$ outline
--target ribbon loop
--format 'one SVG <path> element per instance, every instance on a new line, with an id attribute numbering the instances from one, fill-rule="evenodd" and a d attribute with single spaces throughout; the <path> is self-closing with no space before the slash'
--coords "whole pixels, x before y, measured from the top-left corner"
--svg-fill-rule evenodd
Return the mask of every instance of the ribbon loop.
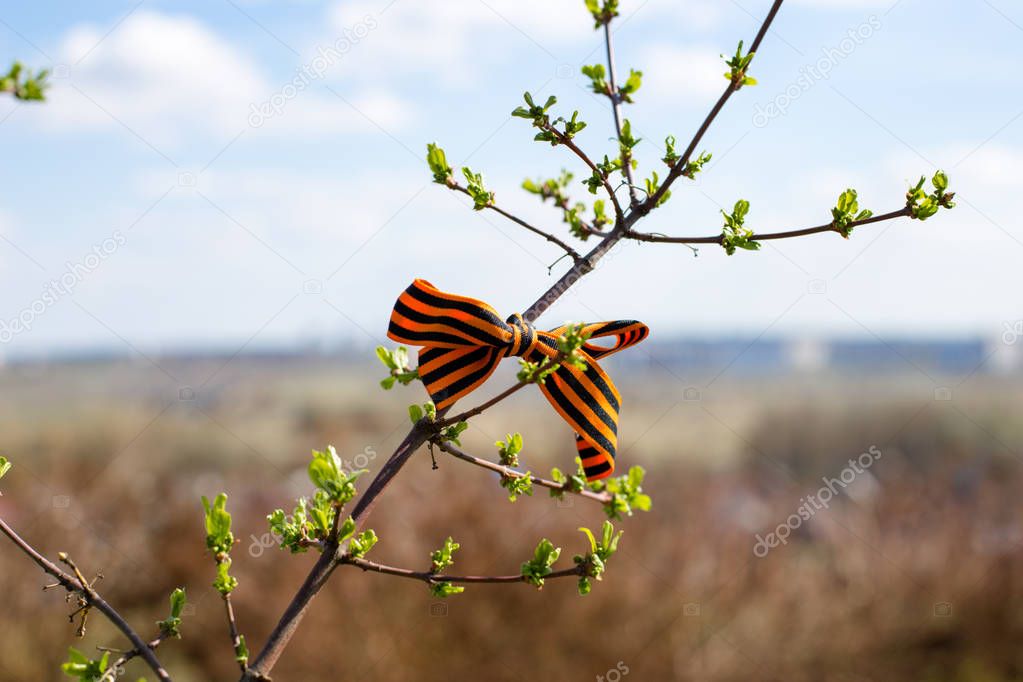
<path id="1" fill-rule="evenodd" d="M 419 375 L 437 408 L 443 410 L 483 384 L 505 357 L 521 357 L 533 362 L 558 356 L 558 340 L 569 327 L 564 326 L 548 331 L 538 331 L 517 312 L 503 322 L 494 309 L 482 301 L 440 291 L 427 281 L 418 278 L 399 296 L 391 315 L 388 337 L 398 342 L 419 346 Z M 579 352 L 586 364 L 585 370 L 562 364 L 539 387 L 552 406 L 575 432 L 577 449 L 588 480 L 600 479 L 613 474 L 617 442 L 617 425 L 621 398 L 611 379 L 597 363 L 598 359 L 632 346 L 646 338 L 649 329 L 638 321 L 624 320 L 585 325 L 582 331 L 590 336 Z M 612 336 L 612 346 L 602 346 L 590 340 Z"/>

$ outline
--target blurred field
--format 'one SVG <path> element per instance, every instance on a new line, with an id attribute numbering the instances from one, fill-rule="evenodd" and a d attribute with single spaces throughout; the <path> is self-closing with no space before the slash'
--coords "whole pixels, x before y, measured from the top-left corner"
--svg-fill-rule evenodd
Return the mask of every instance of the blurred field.
<path id="1" fill-rule="evenodd" d="M 935 383 L 920 376 L 677 377 L 662 371 L 626 373 L 612 369 L 625 398 L 620 464 L 644 464 L 655 508 L 625 520 L 622 548 L 591 595 L 578 598 L 570 581 L 552 582 L 540 593 L 524 586 L 477 586 L 441 604 L 419 583 L 339 568 L 275 672 L 276 680 L 619 680 L 681 680 L 996 682 L 1023 679 L 1023 577 L 1021 475 L 1023 387 L 1017 378 L 942 377 L 953 399 L 935 400 Z M 256 650 L 313 561 L 281 553 L 266 540 L 265 514 L 308 490 L 302 472 L 309 450 L 332 442 L 347 460 L 361 454 L 374 473 L 406 431 L 405 405 L 422 398 L 419 387 L 383 393 L 369 372 L 326 359 L 225 358 L 194 361 L 159 359 L 160 369 L 142 360 L 9 367 L 0 372 L 1 450 L 17 464 L 3 485 L 0 513 L 49 556 L 67 550 L 86 571 L 103 571 L 100 589 L 147 635 L 166 610 L 166 595 L 184 584 L 195 609 L 185 618 L 184 639 L 161 647 L 161 656 L 180 682 L 237 679 L 209 560 L 204 552 L 198 496 L 226 490 L 236 517 L 237 618 Z M 515 573 L 539 537 L 550 536 L 569 556 L 583 547 L 578 525 L 599 526 L 603 513 L 581 502 L 561 507 L 543 493 L 508 504 L 491 475 L 442 455 L 435 472 L 425 451 L 417 455 L 381 499 L 370 524 L 383 539 L 370 556 L 382 562 L 425 569 L 429 552 L 449 534 L 462 543 L 458 572 Z M 121 642 L 96 615 L 84 642 L 74 640 L 62 595 L 39 590 L 47 580 L 7 543 L 0 543 L 0 680 L 55 680 L 68 645 L 85 648 Z M 571 435 L 534 391 L 523 391 L 475 424 L 463 441 L 469 451 L 488 457 L 505 430 L 521 430 L 526 438 L 525 466 L 541 472 L 571 463 Z M 753 556 L 754 536 L 782 524 L 808 494 L 873 445 L 883 456 L 843 494 L 763 559 Z"/>

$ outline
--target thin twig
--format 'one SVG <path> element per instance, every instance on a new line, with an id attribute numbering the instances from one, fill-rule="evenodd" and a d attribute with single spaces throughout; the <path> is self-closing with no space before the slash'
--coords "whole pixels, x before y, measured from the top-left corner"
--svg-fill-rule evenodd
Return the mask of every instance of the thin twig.
<path id="1" fill-rule="evenodd" d="M 531 232 L 540 236 L 563 249 L 576 263 L 582 258 L 578 252 L 565 242 L 552 234 L 538 228 L 528 223 L 494 204 L 487 204 L 486 208 L 490 209 Z M 469 195 L 468 189 L 451 180 L 446 184 L 449 188 L 463 193 Z"/>
<path id="2" fill-rule="evenodd" d="M 491 461 L 468 454 L 447 441 L 434 441 L 441 450 L 459 459 L 510 478 L 525 478 L 527 474 Z M 611 501 L 611 495 L 606 492 L 597 492 L 586 489 L 575 491 L 558 482 L 537 477 L 529 474 L 530 479 L 534 485 L 573 494 L 596 501 L 604 505 Z"/>
<path id="3" fill-rule="evenodd" d="M 625 238 L 639 241 L 657 243 L 690 244 L 720 244 L 722 240 L 722 235 L 695 237 L 672 237 L 631 231 L 625 233 Z M 827 232 L 839 232 L 833 222 L 819 226 L 780 232 L 754 234 L 749 238 L 753 241 L 761 241 L 792 238 Z M 898 210 L 857 221 L 853 221 L 848 224 L 848 229 L 898 218 L 911 216 L 911 210 L 907 207 Z"/>
<path id="4" fill-rule="evenodd" d="M 485 576 L 471 575 L 461 576 L 437 574 L 426 571 L 418 571 L 390 566 L 359 558 L 346 555 L 341 559 L 341 563 L 357 567 L 365 571 L 371 571 L 394 576 L 413 579 L 432 584 L 444 582 L 455 583 L 519 583 L 526 582 L 526 578 L 520 574 L 515 575 Z M 543 578 L 550 579 L 582 575 L 585 570 L 585 565 L 577 565 L 571 568 L 554 571 Z"/>
<path id="5" fill-rule="evenodd" d="M 16 546 L 49 575 L 53 576 L 67 590 L 81 594 L 91 606 L 98 610 L 118 629 L 126 636 L 140 656 L 152 670 L 158 679 L 168 682 L 171 678 L 154 653 L 126 620 L 89 585 L 87 581 L 82 581 L 68 574 L 43 556 L 13 530 L 4 520 L 0 518 L 0 531 L 10 539 Z M 69 567 L 74 565 L 68 560 Z"/>
<path id="6" fill-rule="evenodd" d="M 671 169 L 661 186 L 643 202 L 636 207 L 636 211 L 641 214 L 646 214 L 657 205 L 675 180 L 681 176 L 700 142 L 732 94 L 740 88 L 740 82 L 730 79 L 727 87 L 703 122 L 683 154 Z M 749 49 L 749 53 L 756 53 L 771 24 L 781 7 L 783 0 L 775 0 Z"/>
<path id="7" fill-rule="evenodd" d="M 607 178 L 601 172 L 596 165 L 582 149 L 566 134 L 548 123 L 539 127 L 552 134 L 557 140 L 558 144 L 562 145 L 568 148 L 590 168 L 593 173 L 600 177 L 603 186 L 614 206 L 616 217 L 616 223 L 622 223 L 624 216 L 623 210 L 614 189 L 610 184 Z"/>
<path id="8" fill-rule="evenodd" d="M 478 415 L 507 398 L 532 382 L 522 382 L 520 381 L 496 396 L 474 408 L 470 409 L 451 417 L 436 421 L 435 426 L 439 429 L 471 418 Z"/>
<path id="9" fill-rule="evenodd" d="M 117 678 L 122 668 L 130 661 L 139 656 L 139 652 L 136 648 L 126 652 L 121 652 L 121 655 L 110 665 L 105 673 L 100 678 L 99 682 L 114 682 Z M 146 645 L 151 650 L 157 649 L 170 635 L 165 632 L 161 632 L 159 636 Z M 105 647 L 96 647 L 101 651 L 114 651 Z"/>
<path id="10" fill-rule="evenodd" d="M 237 659 L 237 655 L 240 649 L 241 643 L 241 638 L 238 629 L 232 604 L 230 594 L 227 593 L 222 595 L 223 601 L 225 608 L 225 614 L 229 627 L 229 632 L 232 644 L 232 650 L 235 652 L 238 665 L 243 675 L 246 671 L 247 667 L 246 661 L 241 659 Z"/>
<path id="11" fill-rule="evenodd" d="M 611 101 L 617 139 L 621 140 L 622 132 L 622 125 L 621 106 L 622 98 L 617 85 L 616 70 L 612 34 L 610 27 L 611 22 L 609 19 L 603 26 L 604 32 L 610 91 L 607 95 Z M 638 202 L 631 166 L 631 153 L 623 148 L 621 155 L 622 168 L 629 187 L 630 205 L 635 206 Z"/>

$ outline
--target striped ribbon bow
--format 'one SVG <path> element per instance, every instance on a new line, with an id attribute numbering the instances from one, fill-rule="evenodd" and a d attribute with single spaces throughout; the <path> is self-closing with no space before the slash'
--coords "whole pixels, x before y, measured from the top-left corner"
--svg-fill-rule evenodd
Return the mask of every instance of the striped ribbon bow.
<path id="1" fill-rule="evenodd" d="M 547 331 L 538 331 L 518 313 L 503 321 L 494 309 L 482 301 L 441 291 L 425 280 L 417 279 L 398 298 L 390 319 L 388 336 L 395 341 L 419 347 L 419 375 L 437 408 L 446 408 L 484 383 L 504 357 L 518 356 L 534 363 L 558 356 L 557 340 L 567 330 L 565 326 Z M 588 480 L 602 479 L 613 474 L 617 442 L 617 425 L 621 399 L 612 381 L 597 363 L 599 359 L 642 341 L 648 335 L 648 328 L 640 322 L 628 320 L 588 324 L 582 330 L 592 338 L 613 336 L 614 345 L 603 347 L 587 341 L 579 351 L 587 366 L 585 371 L 563 364 L 539 386 L 548 401 L 576 433 L 576 444 Z"/>

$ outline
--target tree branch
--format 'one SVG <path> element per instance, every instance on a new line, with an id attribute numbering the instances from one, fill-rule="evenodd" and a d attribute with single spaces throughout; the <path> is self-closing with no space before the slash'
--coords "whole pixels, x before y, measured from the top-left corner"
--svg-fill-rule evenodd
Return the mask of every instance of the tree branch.
<path id="1" fill-rule="evenodd" d="M 500 208 L 494 204 L 489 204 L 485 207 L 490 209 L 531 232 L 540 236 L 550 242 L 555 244 L 565 251 L 573 260 L 573 262 L 578 262 L 581 258 L 580 254 L 568 244 L 552 234 L 535 227 L 514 215 Z M 449 180 L 447 186 L 452 189 L 463 193 L 469 195 L 468 190 L 454 180 Z"/>
<path id="2" fill-rule="evenodd" d="M 657 205 L 676 179 L 681 176 L 700 142 L 732 94 L 739 89 L 740 83 L 734 80 L 730 80 L 725 90 L 703 122 L 683 154 L 671 169 L 665 180 L 657 190 L 635 208 L 641 214 L 646 214 Z M 749 49 L 749 53 L 756 53 L 763 39 L 781 7 L 783 0 L 775 0 Z"/>
<path id="3" fill-rule="evenodd" d="M 506 466 L 468 454 L 447 441 L 433 441 L 439 449 L 459 459 L 508 477 L 515 478 L 525 478 L 527 474 Z M 530 474 L 529 477 L 534 485 L 573 494 L 596 501 L 604 505 L 611 501 L 611 495 L 606 492 L 596 492 L 585 489 L 576 492 L 555 481 L 540 478 Z"/>
<path id="4" fill-rule="evenodd" d="M 478 415 L 502 401 L 533 382 L 520 382 L 474 408 L 470 409 L 451 417 L 435 421 L 434 424 L 437 429 L 443 428 L 471 418 Z"/>
<path id="5" fill-rule="evenodd" d="M 360 558 L 351 557 L 347 555 L 341 558 L 341 563 L 361 568 L 364 571 L 371 571 L 401 577 L 418 580 L 429 584 L 445 582 L 456 583 L 519 583 L 526 582 L 526 578 L 522 575 L 482 576 L 473 575 L 459 576 L 436 574 L 426 571 L 417 571 L 385 565 Z M 585 565 L 577 565 L 573 567 L 552 572 L 543 578 L 550 579 L 584 575 Z"/>
<path id="6" fill-rule="evenodd" d="M 16 546 L 49 575 L 53 576 L 66 590 L 80 594 L 90 606 L 98 610 L 119 630 L 127 637 L 138 654 L 152 670 L 158 679 L 169 682 L 171 678 L 158 659 L 154 652 L 123 617 L 112 607 L 85 581 L 68 574 L 43 556 L 13 530 L 4 520 L 0 518 L 0 531 L 10 539 Z M 74 564 L 67 558 L 67 563 L 74 571 Z"/>
<path id="7" fill-rule="evenodd" d="M 720 244 L 722 240 L 722 235 L 696 237 L 673 237 L 637 232 L 630 230 L 625 233 L 625 238 L 639 241 L 656 243 L 691 244 Z M 756 234 L 749 238 L 753 241 L 761 241 L 783 239 L 799 237 L 826 232 L 839 232 L 833 222 L 818 226 L 794 230 L 779 232 Z M 907 207 L 898 210 L 849 223 L 848 229 L 898 218 L 911 216 L 911 210 Z"/>
<path id="8" fill-rule="evenodd" d="M 563 133 L 549 126 L 544 128 L 602 178 L 602 184 L 614 206 L 616 218 L 614 227 L 604 235 L 598 244 L 581 258 L 523 312 L 523 318 L 532 323 L 582 277 L 593 271 L 597 263 L 630 231 L 632 226 L 655 205 L 670 184 L 684 169 L 689 158 L 681 159 L 659 190 L 625 216 L 614 190 L 590 158 Z M 327 581 L 339 562 L 344 560 L 345 546 L 328 546 L 291 602 L 258 656 L 243 677 L 243 681 L 267 680 L 269 673 L 294 634 L 311 600 Z M 412 456 L 435 432 L 432 424 L 422 420 L 412 429 L 384 465 L 357 503 L 352 516 L 359 529 L 364 524 L 379 496 Z M 731 84 L 690 145 L 689 157 L 736 86 Z M 783 1 L 776 0 L 753 44 L 753 49 L 758 46 Z M 444 417 L 444 411 L 439 411 L 438 417 Z"/>

